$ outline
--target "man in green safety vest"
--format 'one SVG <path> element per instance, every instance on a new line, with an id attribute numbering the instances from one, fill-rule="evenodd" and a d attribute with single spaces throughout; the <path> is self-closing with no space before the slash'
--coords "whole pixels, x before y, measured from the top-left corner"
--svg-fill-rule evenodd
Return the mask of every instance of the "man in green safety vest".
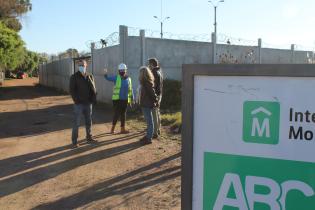
<path id="1" fill-rule="evenodd" d="M 132 83 L 131 79 L 127 74 L 127 68 L 126 64 L 122 63 L 118 65 L 118 74 L 113 76 L 109 76 L 107 73 L 107 69 L 103 69 L 105 74 L 104 76 L 106 80 L 114 82 L 113 94 L 112 98 L 114 110 L 113 120 L 112 123 L 112 127 L 110 133 L 113 134 L 115 133 L 115 127 L 118 120 L 120 117 L 121 125 L 121 133 L 125 134 L 130 132 L 126 129 L 125 125 L 127 108 L 127 104 L 132 104 L 134 100 L 134 96 L 132 87 Z"/>

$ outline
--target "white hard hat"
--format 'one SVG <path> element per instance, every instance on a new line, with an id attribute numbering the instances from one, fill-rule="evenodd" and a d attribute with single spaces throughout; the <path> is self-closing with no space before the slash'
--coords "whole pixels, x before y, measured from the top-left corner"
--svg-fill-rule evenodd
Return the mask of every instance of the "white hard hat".
<path id="1" fill-rule="evenodd" d="M 122 63 L 118 65 L 118 70 L 125 70 L 126 72 L 127 68 L 126 64 Z"/>

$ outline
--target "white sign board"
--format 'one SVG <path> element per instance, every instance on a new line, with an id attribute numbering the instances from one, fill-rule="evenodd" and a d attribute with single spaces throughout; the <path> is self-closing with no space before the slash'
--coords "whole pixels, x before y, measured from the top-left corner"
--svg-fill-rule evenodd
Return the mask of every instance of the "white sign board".
<path id="1" fill-rule="evenodd" d="M 257 209 L 288 210 L 307 209 L 311 210 L 315 209 L 315 79 L 310 77 L 273 77 L 253 76 L 249 77 L 243 76 L 194 76 L 194 113 L 193 136 L 193 189 L 192 206 L 194 210 L 205 209 Z"/>

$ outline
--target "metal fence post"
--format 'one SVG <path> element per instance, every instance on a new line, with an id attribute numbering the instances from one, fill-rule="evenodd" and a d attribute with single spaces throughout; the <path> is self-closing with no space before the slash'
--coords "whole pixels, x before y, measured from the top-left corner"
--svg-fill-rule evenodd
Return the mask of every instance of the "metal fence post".
<path id="1" fill-rule="evenodd" d="M 217 54 L 216 46 L 217 42 L 215 33 L 213 33 L 211 34 L 212 44 L 212 63 L 215 64 L 217 63 L 217 59 L 216 52 Z"/>
<path id="2" fill-rule="evenodd" d="M 291 44 L 291 62 L 292 64 L 295 63 L 295 44 Z"/>
<path id="3" fill-rule="evenodd" d="M 261 56 L 262 40 L 260 37 L 258 40 L 258 63 L 261 64 L 262 62 Z"/>
<path id="4" fill-rule="evenodd" d="M 145 54 L 146 56 L 145 47 L 145 30 L 140 30 L 140 44 L 141 54 L 140 59 L 141 59 L 140 61 L 141 65 L 145 65 Z"/>
<path id="5" fill-rule="evenodd" d="M 91 44 L 91 62 L 92 68 L 91 66 L 92 74 L 93 76 L 94 74 L 94 56 L 95 44 L 93 41 Z"/>
<path id="6" fill-rule="evenodd" d="M 120 58 L 121 60 L 119 61 L 125 63 L 126 61 L 126 49 L 128 34 L 128 27 L 126 26 L 120 25 L 119 30 L 120 47 Z"/>

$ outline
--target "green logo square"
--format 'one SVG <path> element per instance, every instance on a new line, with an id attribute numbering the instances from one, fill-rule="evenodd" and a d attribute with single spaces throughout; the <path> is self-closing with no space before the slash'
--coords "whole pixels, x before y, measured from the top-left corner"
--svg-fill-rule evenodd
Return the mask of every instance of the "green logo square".
<path id="1" fill-rule="evenodd" d="M 280 106 L 279 102 L 254 101 L 245 101 L 243 105 L 243 140 L 249 143 L 272 144 L 279 144 L 279 135 L 280 113 Z"/>

